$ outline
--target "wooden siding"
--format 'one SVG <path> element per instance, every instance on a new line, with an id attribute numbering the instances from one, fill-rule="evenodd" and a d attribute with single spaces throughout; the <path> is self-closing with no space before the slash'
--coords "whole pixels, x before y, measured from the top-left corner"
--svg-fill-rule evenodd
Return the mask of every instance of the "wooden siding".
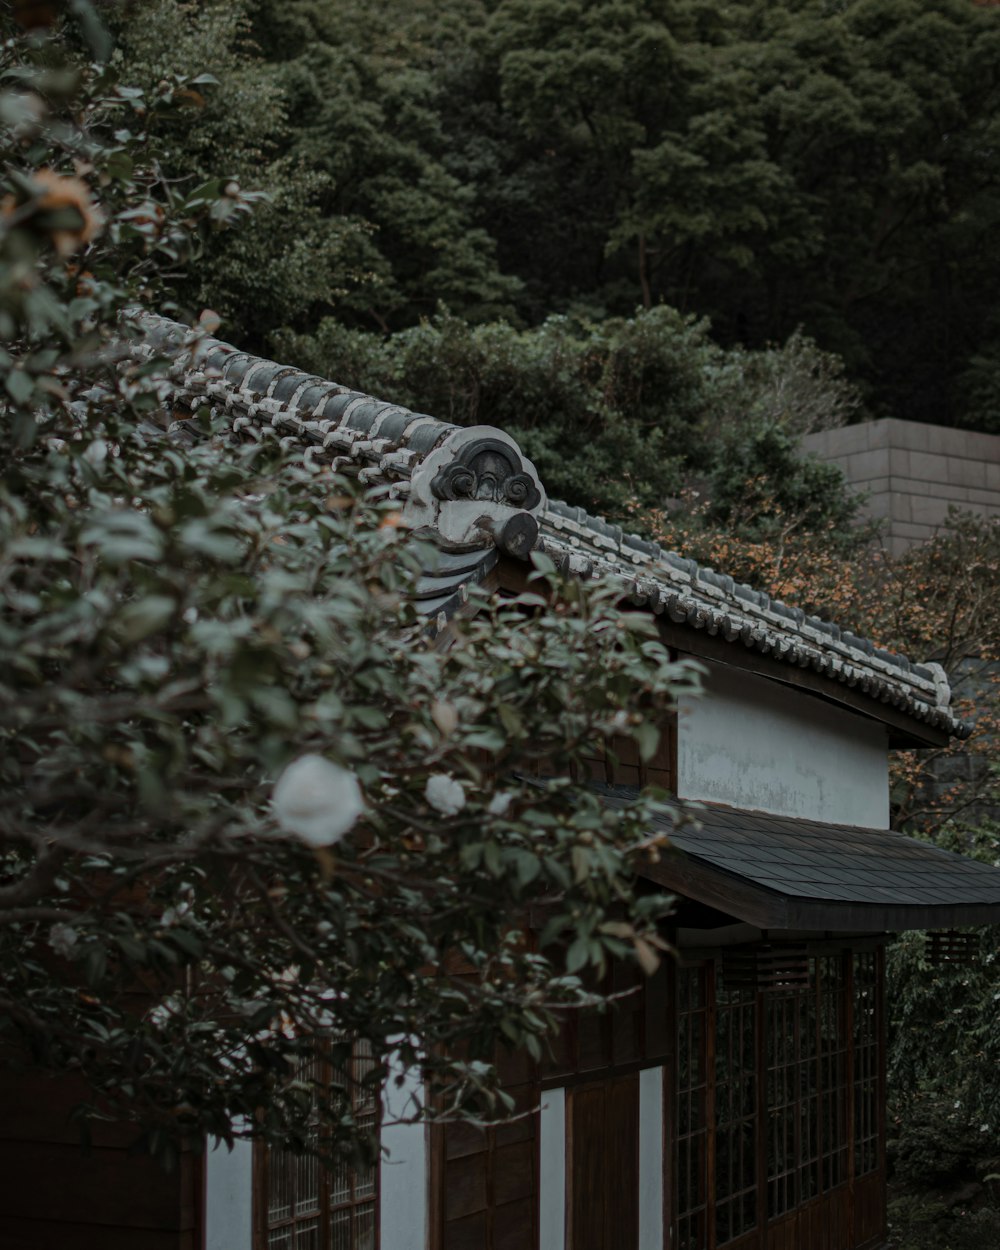
<path id="1" fill-rule="evenodd" d="M 538 1102 L 539 1091 L 535 1067 L 524 1055 L 504 1055 L 499 1062 L 504 1085 L 514 1099 L 518 1111 L 527 1113 L 507 1124 L 481 1129 L 465 1124 L 452 1124 L 435 1128 L 432 1139 L 431 1168 L 432 1180 L 431 1243 L 435 1250 L 536 1250 L 538 1237 L 538 1116 L 532 1113 Z"/>
<path id="2" fill-rule="evenodd" d="M 3 1200 L 0 1204 L 0 1245 L 5 1250 L 167 1250 L 201 1250 L 202 1157 L 184 1153 L 177 1168 L 167 1174 L 155 1160 L 128 1152 L 138 1133 L 133 1126 L 95 1125 L 91 1150 L 81 1149 L 79 1131 L 69 1115 L 85 1092 L 74 1080 L 49 1078 L 41 1074 L 4 1069 L 0 1073 L 0 1173 L 3 1177 Z"/>
<path id="3" fill-rule="evenodd" d="M 568 1243 L 575 1250 L 638 1250 L 638 1162 L 639 1084 L 635 1073 L 578 1086 L 571 1091 L 567 1109 L 567 1191 Z"/>
<path id="4" fill-rule="evenodd" d="M 842 943 L 818 943 L 802 956 L 810 981 L 766 991 L 724 977 L 721 954 L 700 957 L 684 968 L 668 960 L 656 978 L 636 980 L 629 968 L 617 968 L 602 989 L 628 993 L 612 1010 L 570 1017 L 549 1060 L 536 1071 L 525 1059 L 507 1058 L 506 1081 L 524 1107 L 536 1106 L 543 1088 L 566 1088 L 566 1250 L 633 1250 L 638 1241 L 638 1071 L 646 1065 L 664 1064 L 665 1223 L 670 1250 L 874 1250 L 885 1238 L 883 958 L 879 947 L 851 950 Z M 563 1250 L 537 1244 L 537 1115 L 513 1127 L 478 1131 L 456 1126 L 437 1132 L 431 1184 L 438 1212 L 431 1250 Z M 499 1178 L 506 1169 L 519 1207 L 504 1215 Z M 524 1150 L 506 1159 L 497 1146 L 505 1132 L 519 1133 Z"/>
<path id="5" fill-rule="evenodd" d="M 670 1038 L 665 1009 L 669 980 L 668 960 L 664 959 L 654 977 L 646 978 L 635 965 L 616 963 L 600 988 L 604 992 L 623 996 L 604 1012 L 570 1013 L 560 1034 L 552 1043 L 552 1055 L 540 1065 L 540 1083 L 543 1088 L 569 1086 L 592 1079 L 598 1074 L 604 1076 L 632 1071 L 662 1060 L 668 1053 Z"/>

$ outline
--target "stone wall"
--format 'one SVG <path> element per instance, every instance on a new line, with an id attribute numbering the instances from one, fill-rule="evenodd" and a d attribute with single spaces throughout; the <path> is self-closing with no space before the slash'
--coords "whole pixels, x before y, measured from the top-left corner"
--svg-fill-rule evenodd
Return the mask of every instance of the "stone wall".
<path id="1" fill-rule="evenodd" d="M 882 420 L 810 434 L 803 439 L 804 450 L 841 468 L 851 485 L 870 495 L 864 509 L 865 515 L 884 519 L 884 537 L 893 556 L 931 537 L 946 519 L 950 507 L 1000 518 L 1000 435 L 991 435 L 895 419 Z"/>

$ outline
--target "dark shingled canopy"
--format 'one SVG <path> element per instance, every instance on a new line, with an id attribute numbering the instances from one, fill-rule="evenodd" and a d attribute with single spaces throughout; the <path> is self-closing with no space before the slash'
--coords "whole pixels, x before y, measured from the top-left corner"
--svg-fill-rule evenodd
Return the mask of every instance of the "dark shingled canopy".
<path id="1" fill-rule="evenodd" d="M 710 802 L 675 807 L 680 823 L 675 827 L 668 816 L 658 822 L 674 847 L 644 873 L 665 887 L 762 929 L 863 932 L 942 928 L 1000 922 L 1000 869 L 892 831 L 826 823 L 731 808 Z M 631 787 L 600 787 L 609 805 L 622 806 L 638 793 Z"/>

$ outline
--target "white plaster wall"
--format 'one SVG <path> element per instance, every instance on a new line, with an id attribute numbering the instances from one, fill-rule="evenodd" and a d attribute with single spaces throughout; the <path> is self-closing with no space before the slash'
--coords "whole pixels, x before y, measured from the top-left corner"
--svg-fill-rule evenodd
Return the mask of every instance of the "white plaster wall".
<path id="1" fill-rule="evenodd" d="M 663 1133 L 664 1067 L 658 1066 L 641 1070 L 639 1078 L 639 1250 L 664 1250 L 664 1146 Z"/>
<path id="2" fill-rule="evenodd" d="M 394 1059 L 389 1059 L 389 1079 L 383 1091 L 383 1121 L 380 1138 L 383 1151 L 380 1175 L 380 1245 L 383 1250 L 425 1250 L 428 1236 L 428 1171 L 427 1126 L 422 1123 L 398 1123 L 419 1112 L 424 1089 L 418 1069 L 402 1070 Z M 402 1075 L 402 1083 L 397 1085 L 396 1075 Z"/>
<path id="3" fill-rule="evenodd" d="M 875 828 L 889 827 L 888 744 L 887 729 L 875 721 L 760 676 L 722 665 L 710 664 L 703 698 L 682 700 L 678 724 L 678 793 L 681 798 L 713 801 L 765 812 Z"/>
<path id="4" fill-rule="evenodd" d="M 204 1250 L 252 1250 L 253 1190 L 252 1143 L 237 1139 L 231 1152 L 223 1142 L 209 1139 L 205 1162 L 205 1229 Z"/>
<path id="5" fill-rule="evenodd" d="M 544 1250 L 564 1250 L 566 1233 L 565 1224 L 566 1180 L 566 1093 L 564 1089 L 553 1089 L 542 1092 L 539 1132 L 539 1246 Z"/>

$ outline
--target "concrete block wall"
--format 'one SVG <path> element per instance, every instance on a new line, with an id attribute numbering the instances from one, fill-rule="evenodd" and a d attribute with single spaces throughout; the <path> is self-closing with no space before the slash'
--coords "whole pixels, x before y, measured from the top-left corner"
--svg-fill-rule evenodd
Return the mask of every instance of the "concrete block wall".
<path id="1" fill-rule="evenodd" d="M 984 515 L 1000 517 L 1000 436 L 889 418 L 820 432 L 803 438 L 803 450 L 839 466 L 853 487 L 870 494 L 864 510 L 867 515 L 884 519 L 885 542 L 894 556 L 931 537 L 945 521 L 950 506 Z"/>

